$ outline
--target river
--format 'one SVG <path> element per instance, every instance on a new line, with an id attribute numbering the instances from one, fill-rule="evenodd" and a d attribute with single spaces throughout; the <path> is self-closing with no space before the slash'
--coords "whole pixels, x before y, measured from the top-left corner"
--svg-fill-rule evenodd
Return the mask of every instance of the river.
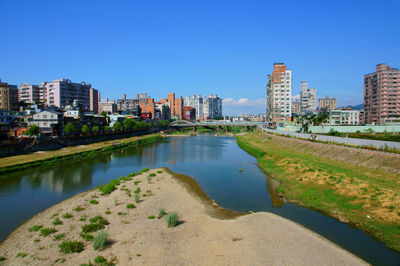
<path id="1" fill-rule="evenodd" d="M 208 135 L 201 135 L 193 137 L 170 137 L 159 143 L 114 152 L 110 154 L 101 154 L 94 158 L 42 168 L 30 169 L 9 174 L 0 180 L 0 241 L 4 240 L 9 233 L 32 216 L 63 200 L 76 194 L 106 183 L 111 179 L 127 175 L 132 172 L 137 172 L 143 168 L 169 167 L 172 171 L 187 175 L 197 180 L 204 191 L 221 206 L 228 209 L 239 211 L 267 211 L 294 221 L 321 235 L 365 260 L 373 264 L 398 265 L 400 261 L 400 254 L 387 248 L 384 244 L 362 231 L 312 210 L 289 203 L 285 203 L 275 190 L 277 183 L 265 175 L 257 165 L 257 160 L 238 147 L 235 138 L 229 137 L 216 137 Z"/>

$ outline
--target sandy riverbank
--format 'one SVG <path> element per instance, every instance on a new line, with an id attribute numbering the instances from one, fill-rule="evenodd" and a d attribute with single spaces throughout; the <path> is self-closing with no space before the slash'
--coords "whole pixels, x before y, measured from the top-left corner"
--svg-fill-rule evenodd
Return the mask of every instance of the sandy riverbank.
<path id="1" fill-rule="evenodd" d="M 6 258 L 0 265 L 58 265 L 61 261 L 65 265 L 78 265 L 89 261 L 93 262 L 94 258 L 100 255 L 118 265 L 134 265 L 138 264 L 159 265 L 181 265 L 185 264 L 196 265 L 244 265 L 286 264 L 297 265 L 353 265 L 366 264 L 363 261 L 327 240 L 295 223 L 270 213 L 258 213 L 243 215 L 220 208 L 207 197 L 194 180 L 185 176 L 172 174 L 167 168 L 151 170 L 138 176 L 134 176 L 132 180 L 122 182 L 115 191 L 108 195 L 102 195 L 97 189 L 79 194 L 58 204 L 35 216 L 15 230 L 0 246 L 0 255 Z M 110 222 L 105 229 L 108 235 L 109 243 L 104 249 L 95 251 L 91 243 L 82 239 L 80 235 L 82 226 L 89 223 L 89 218 L 100 215 Z M 81 253 L 63 254 L 59 252 L 58 246 L 67 239 L 85 242 L 85 248 Z M 173 228 L 167 228 L 166 218 L 156 219 L 160 208 L 164 209 L 168 212 L 175 211 L 179 214 L 179 225 Z M 46 237 L 39 236 L 40 230 L 32 233 L 28 230 L 36 225 L 57 229 L 56 233 Z M 140 186 L 140 202 L 136 203 L 134 199 L 134 191 Z M 65 234 L 64 239 L 54 240 L 54 235 Z M 54 226 L 52 222 L 58 217 L 62 224 Z M 132 209 L 125 208 L 130 202 L 137 206 Z M 62 218 L 65 213 L 73 214 L 72 218 Z M 156 173 L 149 182 L 148 173 Z M 100 203 L 96 205 L 88 203 L 92 200 L 96 200 Z M 77 206 L 84 208 L 84 210 L 76 211 Z M 156 216 L 155 220 L 148 218 L 152 215 Z M 86 221 L 80 221 L 82 217 L 86 217 Z M 127 191 L 122 189 L 130 189 L 131 195 Z M 106 215 L 107 210 L 112 213 Z M 135 180 L 140 182 L 135 185 Z"/>

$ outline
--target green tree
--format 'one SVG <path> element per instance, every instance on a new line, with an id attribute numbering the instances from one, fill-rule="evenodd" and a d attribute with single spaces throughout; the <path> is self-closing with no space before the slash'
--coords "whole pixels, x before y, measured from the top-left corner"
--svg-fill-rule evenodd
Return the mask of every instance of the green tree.
<path id="1" fill-rule="evenodd" d="M 107 116 L 107 113 L 104 111 L 103 111 L 99 114 L 105 117 Z"/>
<path id="2" fill-rule="evenodd" d="M 64 128 L 64 132 L 68 135 L 69 135 L 75 132 L 75 126 L 70 122 L 66 124 Z"/>
<path id="3" fill-rule="evenodd" d="M 170 120 L 162 120 L 160 123 L 161 126 L 168 126 L 170 122 L 168 121 Z"/>
<path id="4" fill-rule="evenodd" d="M 117 130 L 118 131 L 122 129 L 122 126 L 120 122 L 118 121 L 116 121 L 113 126 L 113 128 L 112 126 L 113 130 Z"/>
<path id="5" fill-rule="evenodd" d="M 33 124 L 27 129 L 26 133 L 31 136 L 34 135 L 38 135 L 40 131 L 39 127 L 37 125 Z"/>
<path id="6" fill-rule="evenodd" d="M 110 126 L 105 126 L 104 129 L 104 131 L 109 132 L 111 130 Z"/>
<path id="7" fill-rule="evenodd" d="M 83 125 L 82 129 L 81 130 L 82 133 L 84 134 L 88 133 L 89 129 L 87 125 Z"/>
<path id="8" fill-rule="evenodd" d="M 97 126 L 93 126 L 92 128 L 92 132 L 96 133 L 99 132 L 99 127 Z"/>
<path id="9" fill-rule="evenodd" d="M 130 130 L 134 128 L 136 122 L 134 122 L 136 121 L 130 118 L 126 118 L 128 119 L 125 119 L 124 124 L 124 128 L 126 129 L 130 129 Z"/>

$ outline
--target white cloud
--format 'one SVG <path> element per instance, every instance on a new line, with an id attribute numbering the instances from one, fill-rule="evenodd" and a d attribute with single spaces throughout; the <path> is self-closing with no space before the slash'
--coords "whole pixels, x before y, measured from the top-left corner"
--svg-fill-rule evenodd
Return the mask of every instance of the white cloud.
<path id="1" fill-rule="evenodd" d="M 300 101 L 300 94 L 298 94 L 293 96 L 292 97 L 292 101 Z"/>
<path id="2" fill-rule="evenodd" d="M 244 98 L 238 98 L 240 99 L 236 100 L 233 98 L 226 98 L 222 100 L 223 104 L 223 114 L 226 115 L 237 115 L 243 113 L 250 113 L 252 114 L 265 113 L 266 107 L 266 99 L 261 98 L 253 100 L 254 99 Z"/>

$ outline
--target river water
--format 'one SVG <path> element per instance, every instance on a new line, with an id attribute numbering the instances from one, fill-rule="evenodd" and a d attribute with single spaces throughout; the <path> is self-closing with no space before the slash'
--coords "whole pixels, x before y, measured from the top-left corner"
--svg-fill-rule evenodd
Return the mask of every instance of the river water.
<path id="1" fill-rule="evenodd" d="M 399 265 L 400 261 L 400 254 L 385 247 L 382 242 L 376 240 L 367 234 L 350 226 L 312 210 L 289 203 L 285 203 L 278 195 L 275 190 L 277 183 L 265 175 L 257 165 L 257 160 L 238 147 L 234 137 L 217 137 L 206 135 L 192 137 L 172 137 L 155 144 L 117 151 L 111 154 L 102 154 L 94 158 L 43 168 L 37 168 L 9 174 L 0 180 L 0 241 L 4 240 L 7 235 L 19 225 L 34 215 L 63 200 L 76 194 L 105 183 L 114 178 L 127 175 L 132 172 L 137 172 L 143 168 L 169 167 L 172 171 L 187 175 L 197 180 L 204 191 L 221 206 L 228 209 L 245 212 L 250 211 L 264 211 L 271 212 L 296 222 L 314 231 L 372 264 Z"/>

